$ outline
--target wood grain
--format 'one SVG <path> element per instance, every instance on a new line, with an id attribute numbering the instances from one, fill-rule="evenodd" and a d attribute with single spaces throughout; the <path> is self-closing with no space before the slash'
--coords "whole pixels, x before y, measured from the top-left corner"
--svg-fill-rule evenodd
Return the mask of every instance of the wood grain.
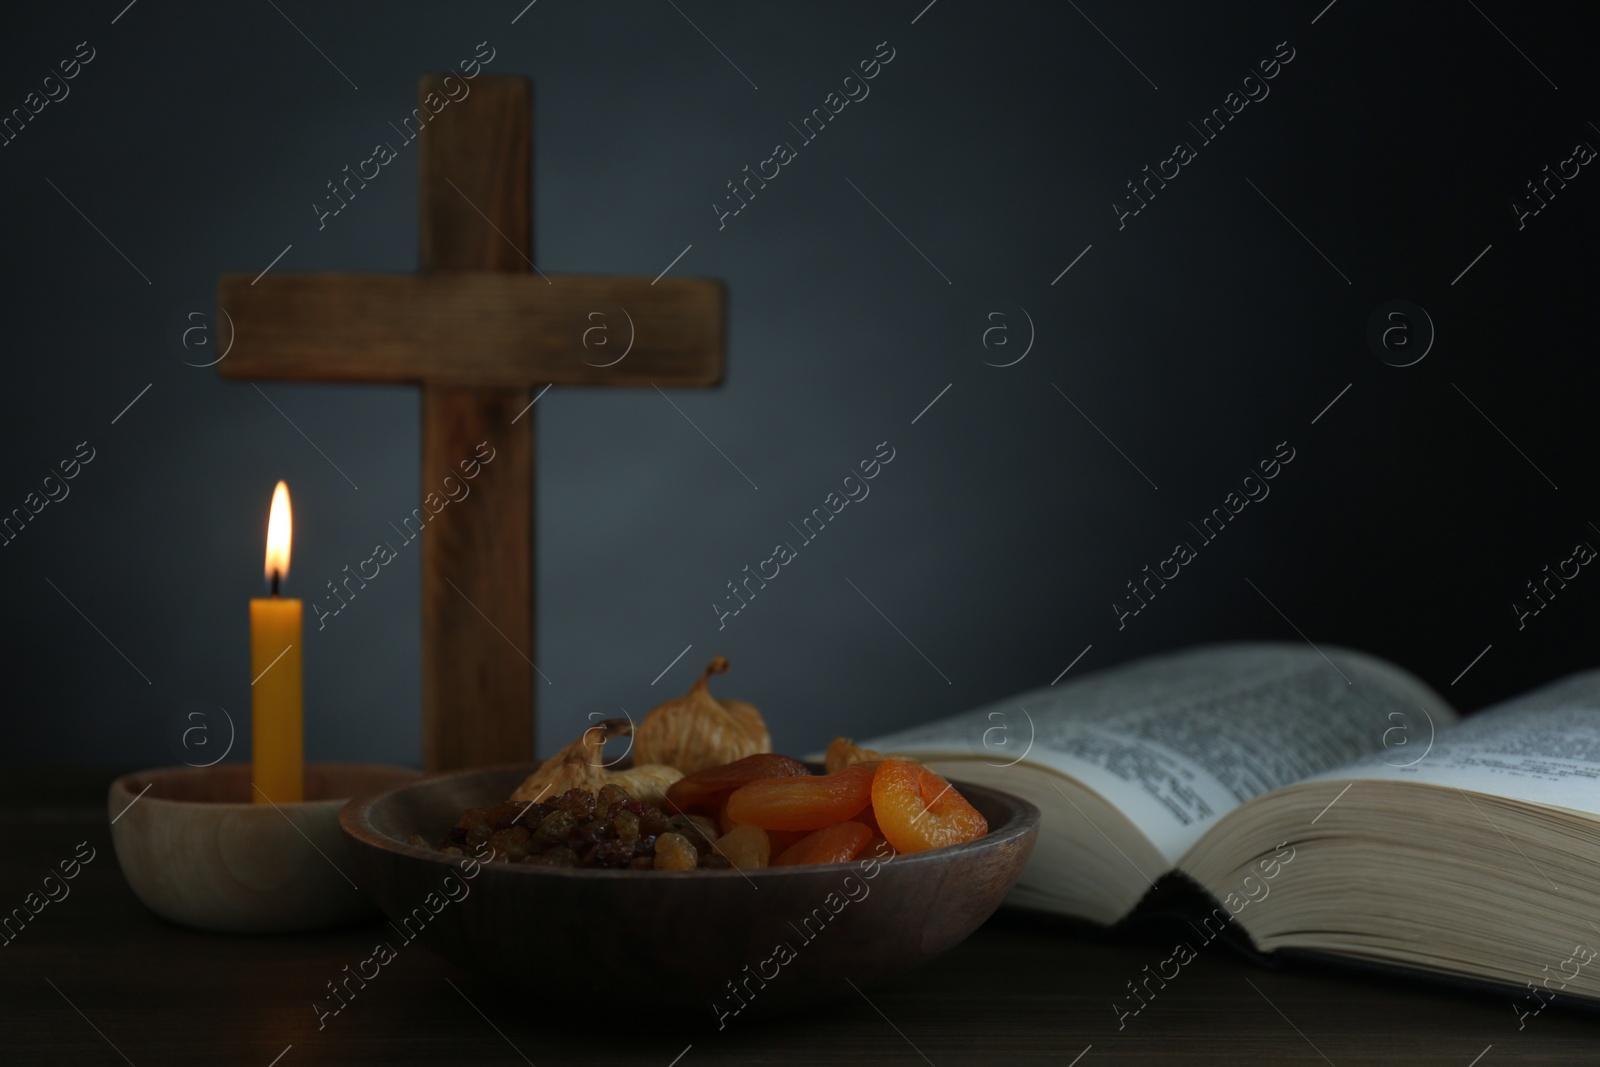
<path id="1" fill-rule="evenodd" d="M 532 410 L 512 422 L 532 397 L 529 389 L 483 390 L 426 384 L 422 398 L 422 461 L 424 490 L 441 494 L 447 477 L 471 488 L 467 498 L 447 505 L 429 522 L 422 537 L 422 734 L 424 767 L 434 770 L 488 765 L 533 755 L 535 694 L 535 637 L 533 447 Z M 478 464 L 478 475 L 468 483 L 463 479 L 462 461 Z M 486 454 L 494 458 L 482 464 L 475 457 Z"/>
<path id="2" fill-rule="evenodd" d="M 365 382 L 435 382 L 462 385 L 523 386 L 535 383 L 598 386 L 709 386 L 721 383 L 724 360 L 724 290 L 715 280 L 667 277 L 652 285 L 649 278 L 552 275 L 548 282 L 534 274 L 435 271 L 424 275 L 267 274 L 252 285 L 253 274 L 224 274 L 217 295 L 232 324 L 222 322 L 219 351 L 229 351 L 217 369 L 230 378 Z M 633 343 L 625 358 L 608 367 L 627 347 Z M 474 213 L 478 228 L 489 229 Z"/>
<path id="3" fill-rule="evenodd" d="M 171 768 L 131 774 L 112 783 L 107 799 L 118 865 L 144 904 L 174 923 L 204 930 L 251 933 L 321 930 L 373 915 L 372 902 L 354 889 L 348 874 L 305 846 L 308 840 L 328 855 L 344 858 L 338 815 L 349 797 L 382 792 L 421 777 L 413 770 L 384 766 L 316 763 L 305 765 L 306 801 L 273 805 L 254 803 L 250 764 Z"/>
<path id="4" fill-rule="evenodd" d="M 533 581 L 533 411 L 512 422 L 529 397 L 525 379 L 519 388 L 476 390 L 426 384 L 422 404 L 422 493 L 439 492 L 484 441 L 494 452 L 475 480 L 473 496 L 444 509 L 427 528 L 422 555 L 422 728 L 424 768 L 438 770 L 530 758 L 534 743 L 534 666 L 536 602 Z M 469 98 L 448 108 L 422 130 L 419 149 L 420 263 L 424 276 L 457 271 L 495 271 L 518 275 L 531 269 L 532 239 L 531 175 L 532 85 L 527 78 L 489 77 L 477 81 Z M 430 92 L 442 92 L 442 76 L 425 76 L 419 83 L 419 105 Z M 458 351 L 470 329 L 441 351 Z"/>
<path id="5" fill-rule="evenodd" d="M 532 191 L 533 85 L 527 77 L 487 75 L 472 80 L 470 94 L 460 103 L 450 104 L 421 130 L 419 159 L 420 261 L 422 271 L 480 270 L 517 273 L 533 270 Z M 419 108 L 430 94 L 445 100 L 445 75 L 431 73 L 418 79 Z"/>

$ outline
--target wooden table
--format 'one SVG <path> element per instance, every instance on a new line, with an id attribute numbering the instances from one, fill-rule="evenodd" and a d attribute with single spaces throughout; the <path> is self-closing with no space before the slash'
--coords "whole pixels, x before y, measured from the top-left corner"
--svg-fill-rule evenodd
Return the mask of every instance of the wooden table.
<path id="1" fill-rule="evenodd" d="M 1519 1032 L 1509 1003 L 1316 971 L 1262 969 L 1219 946 L 1203 953 L 1120 1031 L 1110 1003 L 1168 952 L 1161 945 L 1097 944 L 1003 914 L 940 960 L 904 979 L 791 1022 L 731 1023 L 725 1031 L 629 1024 L 628 1003 L 650 991 L 623 989 L 585 1016 L 539 1020 L 527 1006 L 537 992 L 494 988 L 417 948 L 406 951 L 320 1032 L 310 1003 L 345 966 L 363 958 L 378 936 L 378 924 L 317 936 L 255 937 L 204 934 L 173 927 L 143 909 L 124 882 L 111 847 L 103 796 L 112 772 L 9 770 L 0 775 L 0 820 L 7 846 L 0 868 L 0 911 L 8 912 L 83 840 L 99 852 L 59 902 L 51 903 L 0 952 L 0 1062 L 8 1064 L 236 1064 L 289 1067 L 305 1064 L 639 1064 L 690 1067 L 708 1063 L 961 1064 L 1033 1063 L 1093 1067 L 1109 1064 L 1478 1064 L 1595 1064 L 1600 1021 L 1550 1008 Z M 559 961 L 540 961 L 539 972 L 559 973 Z"/>

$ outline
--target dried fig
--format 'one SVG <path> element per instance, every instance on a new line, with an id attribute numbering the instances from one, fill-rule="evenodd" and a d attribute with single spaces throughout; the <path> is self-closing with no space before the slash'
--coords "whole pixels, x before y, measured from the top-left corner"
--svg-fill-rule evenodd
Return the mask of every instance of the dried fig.
<path id="1" fill-rule="evenodd" d="M 764 720 L 756 706 L 747 702 L 728 698 L 724 698 L 719 701 L 727 712 L 752 736 L 758 736 L 765 739 L 764 747 L 758 751 L 770 751 L 770 740 Z"/>
<path id="2" fill-rule="evenodd" d="M 660 805 L 665 802 L 665 789 L 684 775 L 674 768 L 666 766 L 638 765 L 627 771 L 613 772 L 607 769 L 602 759 L 602 748 L 609 739 L 629 734 L 633 726 L 627 719 L 608 719 L 589 727 L 575 741 L 547 760 L 519 786 L 510 799 L 514 801 L 529 802 L 556 798 L 574 788 L 597 791 L 609 783 L 620 786 L 636 799 Z"/>
<path id="3" fill-rule="evenodd" d="M 634 759 L 641 764 L 666 764 L 687 774 L 771 750 L 771 739 L 760 713 L 751 705 L 738 701 L 720 702 L 709 693 L 709 678 L 728 669 L 728 660 L 717 655 L 685 696 L 658 705 L 634 730 Z"/>
<path id="4" fill-rule="evenodd" d="M 848 737 L 838 736 L 830 744 L 825 754 L 825 765 L 826 773 L 833 774 L 849 766 L 857 764 L 871 765 L 885 758 L 881 753 L 855 745 Z"/>
<path id="5" fill-rule="evenodd" d="M 681 770 L 662 764 L 645 764 L 626 770 L 609 773 L 606 781 L 610 784 L 619 785 L 628 791 L 634 799 L 662 806 L 666 804 L 666 790 L 684 776 Z"/>
<path id="6" fill-rule="evenodd" d="M 575 787 L 597 792 L 608 780 L 609 775 L 602 762 L 602 750 L 606 740 L 629 733 L 630 723 L 625 719 L 608 719 L 589 727 L 573 742 L 548 759 L 517 788 L 510 800 L 528 802 L 556 797 Z"/>

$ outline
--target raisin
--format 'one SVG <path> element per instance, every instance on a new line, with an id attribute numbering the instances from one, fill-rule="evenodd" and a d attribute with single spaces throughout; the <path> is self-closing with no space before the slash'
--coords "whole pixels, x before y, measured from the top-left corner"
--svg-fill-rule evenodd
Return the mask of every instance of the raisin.
<path id="1" fill-rule="evenodd" d="M 594 818 L 596 804 L 594 794 L 581 788 L 574 788 L 563 794 L 557 801 L 557 805 L 575 819 L 580 821 Z"/>
<path id="2" fill-rule="evenodd" d="M 507 829 L 498 831 L 489 838 L 489 843 L 498 856 L 502 854 L 507 861 L 516 862 L 524 858 L 529 852 L 527 845 L 532 835 L 526 828 L 519 825 L 514 825 Z"/>
<path id="3" fill-rule="evenodd" d="M 650 805 L 645 813 L 640 815 L 639 824 L 640 834 L 646 836 L 654 836 L 666 831 L 670 825 L 667 815 L 658 808 Z"/>
<path id="4" fill-rule="evenodd" d="M 668 823 L 672 832 L 687 839 L 701 856 L 713 852 L 714 835 L 710 834 L 701 826 L 694 822 L 692 816 L 672 816 Z"/>
<path id="5" fill-rule="evenodd" d="M 630 794 L 622 786 L 614 784 L 605 784 L 599 791 L 596 803 L 598 809 L 609 813 L 613 806 L 630 799 Z"/>
<path id="6" fill-rule="evenodd" d="M 574 829 L 566 838 L 565 844 L 581 855 L 598 843 L 603 839 L 581 826 Z"/>
<path id="7" fill-rule="evenodd" d="M 638 815 L 630 811 L 624 810 L 615 813 L 612 818 L 617 837 L 620 841 L 632 843 L 638 840 L 640 835 L 640 820 Z"/>
<path id="8" fill-rule="evenodd" d="M 557 846 L 542 853 L 535 855 L 530 855 L 524 862 L 534 865 L 557 867 L 576 867 L 580 864 L 577 855 L 570 849 L 564 846 Z"/>
<path id="9" fill-rule="evenodd" d="M 749 824 L 738 824 L 728 833 L 715 842 L 716 853 L 727 858 L 734 867 L 742 869 L 767 867 L 771 854 L 771 843 L 765 830 Z"/>
<path id="10" fill-rule="evenodd" d="M 535 830 L 550 813 L 557 810 L 553 804 L 547 803 L 540 803 L 536 804 L 525 805 L 523 810 L 516 820 L 518 824 L 526 827 L 531 830 Z"/>
<path id="11" fill-rule="evenodd" d="M 658 837 L 655 847 L 654 868 L 660 870 L 685 870 L 694 869 L 698 864 L 698 853 L 693 844 L 681 834 L 668 832 Z"/>
<path id="12" fill-rule="evenodd" d="M 537 835 L 541 840 L 549 842 L 562 842 L 571 834 L 576 824 L 572 815 L 563 810 L 557 809 L 549 814 L 538 826 Z"/>
<path id="13" fill-rule="evenodd" d="M 629 843 L 615 840 L 603 842 L 596 846 L 589 859 L 592 864 L 599 867 L 614 868 L 627 866 L 635 856 L 634 847 Z"/>

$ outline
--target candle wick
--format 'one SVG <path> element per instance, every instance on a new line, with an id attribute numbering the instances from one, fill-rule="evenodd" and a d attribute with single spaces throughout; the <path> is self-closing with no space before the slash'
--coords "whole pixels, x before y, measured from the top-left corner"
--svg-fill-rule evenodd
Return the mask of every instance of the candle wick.
<path id="1" fill-rule="evenodd" d="M 279 572 L 273 571 L 270 582 L 271 594 L 274 598 L 279 596 L 280 580 L 281 576 Z"/>

